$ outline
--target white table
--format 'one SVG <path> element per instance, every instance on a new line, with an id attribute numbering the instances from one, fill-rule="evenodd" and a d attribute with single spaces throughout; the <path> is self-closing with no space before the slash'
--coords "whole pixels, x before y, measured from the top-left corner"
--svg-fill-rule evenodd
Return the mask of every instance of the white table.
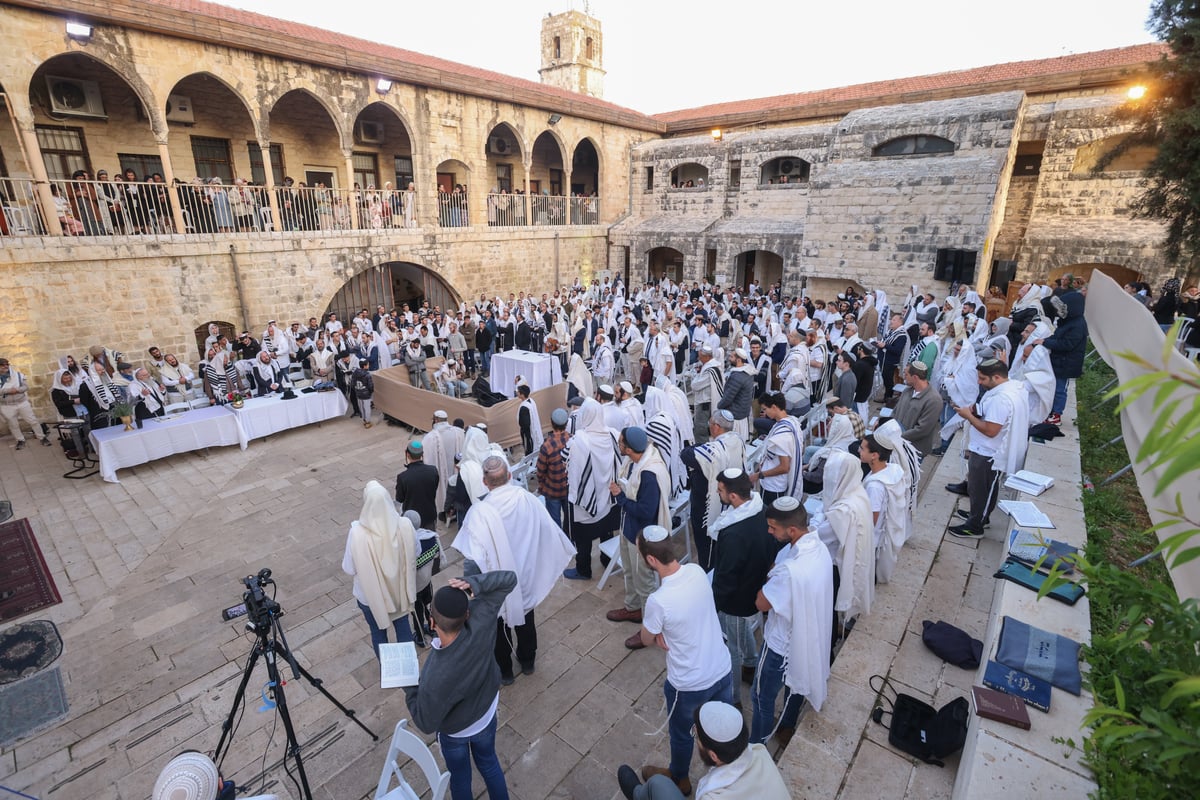
<path id="1" fill-rule="evenodd" d="M 530 386 L 532 392 L 562 383 L 561 365 L 557 356 L 546 354 L 514 350 L 495 354 L 492 358 L 489 383 L 493 392 L 498 392 L 509 398 L 515 397 L 514 381 L 517 375 L 523 375 Z"/>
<path id="2" fill-rule="evenodd" d="M 187 411 L 172 419 L 147 419 L 140 430 L 125 431 L 122 424 L 90 431 L 90 441 L 99 458 L 99 471 L 105 481 L 119 482 L 116 475 L 118 469 L 141 464 L 175 454 L 216 446 L 227 446 L 236 444 L 245 449 L 248 441 L 235 416 L 224 406 L 213 406 Z"/>
<path id="3" fill-rule="evenodd" d="M 348 408 L 347 400 L 340 391 L 298 393 L 295 399 L 284 400 L 278 395 L 246 399 L 242 409 L 230 409 L 247 440 L 259 439 L 281 431 L 344 416 Z"/>

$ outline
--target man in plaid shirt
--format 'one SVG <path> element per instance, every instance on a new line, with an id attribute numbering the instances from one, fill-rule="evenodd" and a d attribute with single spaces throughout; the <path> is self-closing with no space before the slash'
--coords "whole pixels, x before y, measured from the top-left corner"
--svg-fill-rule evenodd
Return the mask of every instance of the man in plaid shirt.
<path id="1" fill-rule="evenodd" d="M 545 498 L 547 511 L 559 526 L 565 530 L 565 521 L 563 515 L 566 510 L 568 493 L 568 474 L 563 452 L 570 438 L 570 434 L 566 430 L 569 418 L 565 409 L 557 408 L 551 415 L 552 429 L 542 444 L 537 456 L 536 469 L 539 493 Z"/>

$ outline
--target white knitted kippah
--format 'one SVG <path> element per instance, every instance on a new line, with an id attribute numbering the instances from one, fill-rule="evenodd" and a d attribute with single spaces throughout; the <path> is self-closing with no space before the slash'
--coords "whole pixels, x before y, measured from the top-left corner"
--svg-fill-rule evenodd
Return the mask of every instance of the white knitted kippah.
<path id="1" fill-rule="evenodd" d="M 728 479 L 733 479 L 738 477 L 743 474 L 743 470 L 738 467 L 730 467 L 723 471 L 723 476 Z"/>
<path id="2" fill-rule="evenodd" d="M 784 496 L 775 500 L 773 504 L 774 508 L 781 511 L 791 511 L 797 509 L 801 505 L 799 500 L 794 497 L 788 496 Z"/>
<path id="3" fill-rule="evenodd" d="M 657 525 L 650 525 L 643 529 L 642 534 L 643 538 L 649 542 L 657 542 L 665 540 L 668 537 L 669 533 L 665 527 Z"/>
<path id="4" fill-rule="evenodd" d="M 741 732 L 744 724 L 742 714 L 731 705 L 718 701 L 709 701 L 702 705 L 699 712 L 700 727 L 708 738 L 718 743 L 727 743 L 736 739 Z"/>

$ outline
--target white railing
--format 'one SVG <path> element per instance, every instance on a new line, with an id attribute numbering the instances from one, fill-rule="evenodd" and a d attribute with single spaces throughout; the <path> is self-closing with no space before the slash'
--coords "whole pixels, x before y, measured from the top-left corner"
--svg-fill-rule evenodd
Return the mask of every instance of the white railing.
<path id="1" fill-rule="evenodd" d="M 502 193 L 488 193 L 487 198 L 487 214 L 488 226 L 497 227 L 526 226 L 528 216 L 525 204 L 525 196 L 521 194 Z"/>
<path id="2" fill-rule="evenodd" d="M 50 199 L 63 236 L 167 236 L 181 233 L 236 236 L 282 234 L 289 232 L 405 229 L 417 227 L 415 191 L 336 189 L 320 187 L 284 186 L 271 189 L 243 184 L 229 185 L 196 181 L 189 183 L 126 182 L 118 179 L 110 181 L 54 180 L 49 183 Z M 43 236 L 51 232 L 37 185 L 30 179 L 0 178 L 0 237 Z M 272 190 L 276 208 L 274 214 L 271 207 Z M 175 221 L 177 204 L 181 226 Z"/>
<path id="3" fill-rule="evenodd" d="M 466 227 L 470 225 L 468 202 L 466 193 L 461 191 L 448 192 L 438 191 L 438 222 L 441 227 Z"/>
<path id="4" fill-rule="evenodd" d="M 489 193 L 487 197 L 487 217 L 489 226 L 525 226 L 592 225 L 599 224 L 598 197 L 576 197 L 498 193 Z"/>

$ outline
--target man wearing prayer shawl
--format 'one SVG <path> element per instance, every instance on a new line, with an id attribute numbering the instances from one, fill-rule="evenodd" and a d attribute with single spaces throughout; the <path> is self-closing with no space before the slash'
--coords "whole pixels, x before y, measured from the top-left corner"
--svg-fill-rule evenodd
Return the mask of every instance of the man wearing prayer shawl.
<path id="1" fill-rule="evenodd" d="M 893 573 L 900 549 L 904 543 L 907 531 L 906 523 L 908 495 L 904 471 L 899 465 L 890 462 L 892 452 L 881 445 L 871 434 L 862 439 L 859 456 L 861 461 L 871 470 L 862 481 L 871 505 L 874 538 L 876 579 L 878 583 L 888 583 Z"/>
<path id="2" fill-rule="evenodd" d="M 563 453 L 567 466 L 570 531 L 577 551 L 575 568 L 564 573 L 569 579 L 590 579 L 592 575 L 591 549 L 593 539 L 606 539 L 619 527 L 619 510 L 609 488 L 616 476 L 620 457 L 617 432 L 605 424 L 603 407 L 593 399 L 586 397 L 575 416 L 575 430 Z"/>
<path id="3" fill-rule="evenodd" d="M 413 640 L 408 616 L 416 601 L 416 535 L 411 522 L 399 515 L 386 488 L 373 479 L 364 487 L 362 508 L 358 519 L 350 525 L 342 565 L 343 572 L 353 577 L 353 595 L 368 625 L 375 654 L 379 658 L 379 646 L 388 641 L 387 628 L 394 627 L 397 642 L 409 642 Z"/>
<path id="4" fill-rule="evenodd" d="M 616 479 L 608 489 L 622 513 L 620 550 L 625 589 L 623 607 L 609 611 L 606 616 L 609 621 L 642 623 L 645 601 L 655 589 L 654 573 L 640 556 L 637 543 L 639 534 L 648 526 L 657 525 L 670 529 L 669 493 L 670 481 L 668 469 L 657 449 L 650 441 L 643 428 L 630 426 L 621 432 L 619 441 L 623 458 Z M 630 649 L 639 649 L 645 646 L 639 633 L 635 633 L 626 640 L 625 646 Z"/>
<path id="5" fill-rule="evenodd" d="M 483 500 L 472 505 L 452 546 L 486 572 L 505 570 L 517 573 L 517 587 L 504 601 L 498 622 L 495 656 L 501 672 L 501 683 L 510 684 L 514 678 L 512 658 L 514 628 L 516 656 L 523 675 L 534 673 L 537 644 L 534 610 L 546 597 L 574 553 L 570 541 L 537 498 L 526 490 L 509 482 L 510 475 L 507 462 L 502 456 L 489 456 L 483 463 L 483 481 L 489 492 Z"/>
<path id="6" fill-rule="evenodd" d="M 717 411 L 724 389 L 724 376 L 721 363 L 714 357 L 714 349 L 706 345 L 700 349 L 699 361 L 700 365 L 697 375 L 692 379 L 691 386 L 695 399 L 693 426 L 696 442 L 707 442 L 707 421 Z"/>
<path id="7" fill-rule="evenodd" d="M 163 387 L 152 379 L 147 368 L 142 367 L 135 372 L 134 379 L 127 387 L 127 391 L 130 402 L 134 405 L 134 414 L 140 425 L 140 421 L 152 417 L 160 417 L 164 415 L 165 403 L 165 393 Z"/>
<path id="8" fill-rule="evenodd" d="M 668 466 L 671 480 L 670 496 L 673 497 L 686 486 L 686 470 L 681 459 L 683 440 L 668 406 L 665 393 L 657 387 L 651 386 L 645 388 L 645 402 L 644 406 L 646 432 L 659 451 Z"/>
<path id="9" fill-rule="evenodd" d="M 904 473 L 904 484 L 906 492 L 906 510 L 903 518 L 905 525 L 903 540 L 906 541 L 913 536 L 913 516 L 918 496 L 921 459 L 915 445 L 903 438 L 901 426 L 893 418 L 878 426 L 874 432 L 875 440 L 883 447 L 891 451 L 890 463 L 900 466 Z"/>
<path id="10" fill-rule="evenodd" d="M 614 355 L 606 334 L 600 333 L 595 338 L 595 344 L 591 361 L 591 370 L 596 384 L 611 384 L 614 372 Z"/>
<path id="11" fill-rule="evenodd" d="M 540 450 L 544 435 L 537 407 L 531 396 L 531 389 L 523 380 L 517 388 L 517 395 L 521 401 L 518 410 L 518 425 L 526 457 L 536 453 Z"/>
<path id="12" fill-rule="evenodd" d="M 449 424 L 447 412 L 439 409 L 434 412 L 432 427 L 422 440 L 424 462 L 437 468 L 439 480 L 435 503 L 440 514 L 447 509 L 447 492 L 450 479 L 455 473 L 454 466 L 454 456 L 462 451 L 465 439 L 465 431 Z"/>
<path id="13" fill-rule="evenodd" d="M 1028 392 L 1029 402 L 1029 420 L 1043 420 L 1050 414 L 1056 384 L 1056 380 L 1051 363 L 1049 350 L 1042 345 L 1028 346 L 1030 342 L 1047 337 L 1052 333 L 1051 327 L 1043 321 L 1029 325 L 1021 340 L 1023 346 L 1017 349 L 1010 370 L 1010 379 L 1024 382 Z"/>
<path id="14" fill-rule="evenodd" d="M 798 419 L 788 414 L 786 407 L 787 402 L 783 393 L 769 393 L 761 399 L 762 414 L 773 423 L 766 437 L 763 461 L 758 471 L 750 475 L 763 495 L 764 502 L 769 503 L 782 496 L 791 496 L 803 501 L 803 448 L 804 434 Z"/>
<path id="15" fill-rule="evenodd" d="M 257 396 L 264 396 L 283 388 L 284 378 L 277 362 L 273 360 L 268 352 L 264 350 L 259 355 L 251 372 L 251 379 L 253 380 Z"/>
<path id="16" fill-rule="evenodd" d="M 575 396 L 580 396 L 586 398 L 592 398 L 595 393 L 592 377 L 581 355 L 576 353 L 571 356 L 567 377 L 569 398 Z"/>
<path id="17" fill-rule="evenodd" d="M 859 460 L 840 450 L 833 450 L 826 457 L 822 495 L 824 519 L 818 527 L 818 534 L 829 549 L 836 570 L 834 611 L 841 612 L 845 621 L 870 612 L 874 596 L 875 572 L 875 556 L 873 542 L 873 525 L 870 501 L 862 485 L 862 474 Z"/>
<path id="18" fill-rule="evenodd" d="M 722 509 L 717 489 L 717 476 L 724 470 L 735 467 L 741 469 L 745 467 L 745 442 L 733 431 L 734 419 L 728 411 L 717 411 L 708 421 L 709 441 L 693 447 L 685 448 L 681 456 L 689 477 L 691 521 L 693 537 L 696 547 L 696 563 L 706 569 L 710 567 L 711 539 L 708 532 L 708 525 L 716 519 Z"/>
<path id="19" fill-rule="evenodd" d="M 764 629 L 764 645 L 754 681 L 750 742 L 763 744 L 774 730 L 780 743 L 786 746 L 794 732 L 802 696 L 818 714 L 827 696 L 830 659 L 826 648 L 832 637 L 834 606 L 833 567 L 829 551 L 816 532 L 809 527 L 808 515 L 802 503 L 794 497 L 782 497 L 766 509 L 768 532 L 785 546 L 778 553 L 766 583 L 758 593 L 755 607 L 768 614 Z M 785 689 L 784 707 L 777 725 L 774 716 L 776 697 L 781 688 Z M 848 455 L 840 454 L 856 471 L 858 467 Z"/>
<path id="20" fill-rule="evenodd" d="M 694 441 L 694 435 L 692 421 L 692 413 L 686 394 L 668 377 L 659 375 L 655 381 L 655 386 L 663 392 L 665 406 L 669 407 L 669 411 L 685 445 L 691 445 Z"/>

